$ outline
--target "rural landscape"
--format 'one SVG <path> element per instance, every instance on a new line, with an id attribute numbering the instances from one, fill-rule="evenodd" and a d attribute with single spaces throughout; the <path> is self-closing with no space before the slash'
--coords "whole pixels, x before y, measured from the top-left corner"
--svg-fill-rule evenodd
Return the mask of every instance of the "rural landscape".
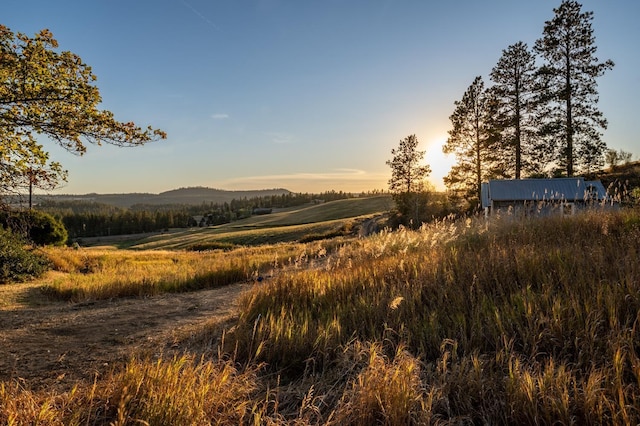
<path id="1" fill-rule="evenodd" d="M 614 68 L 612 60 L 598 61 L 591 23 L 595 16 L 573 0 L 563 0 L 550 13 L 533 48 L 521 41 L 506 48 L 490 74 L 490 85 L 477 76 L 454 106 L 443 151 L 457 158 L 440 190 L 428 180 L 433 171 L 415 133 L 389 148 L 387 189 L 294 192 L 287 189 L 225 190 L 196 185 L 159 192 L 63 194 L 56 190 L 71 178 L 61 164 L 50 158 L 47 143 L 81 156 L 89 145 L 139 146 L 166 140 L 166 131 L 116 120 L 110 111 L 98 109 L 101 99 L 91 68 L 72 52 L 58 50 L 58 42 L 47 29 L 31 36 L 0 26 L 0 424 L 15 425 L 600 425 L 640 424 L 640 163 L 633 152 L 608 147 L 602 137 L 608 123 L 598 108 L 598 79 Z M 206 19 L 186 2 L 190 11 Z"/>

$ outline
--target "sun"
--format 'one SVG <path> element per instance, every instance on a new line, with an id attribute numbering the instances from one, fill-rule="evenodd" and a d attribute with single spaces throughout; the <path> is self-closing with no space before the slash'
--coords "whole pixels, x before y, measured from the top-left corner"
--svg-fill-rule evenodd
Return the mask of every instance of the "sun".
<path id="1" fill-rule="evenodd" d="M 455 163 L 455 156 L 451 154 L 444 154 L 441 148 L 445 145 L 447 138 L 446 134 L 442 134 L 428 139 L 426 146 L 424 148 L 426 152 L 425 157 L 425 161 L 430 167 L 432 171 L 429 177 L 429 179 L 434 186 L 436 190 L 441 191 L 445 189 L 443 179 L 449 172 L 451 168 Z"/>

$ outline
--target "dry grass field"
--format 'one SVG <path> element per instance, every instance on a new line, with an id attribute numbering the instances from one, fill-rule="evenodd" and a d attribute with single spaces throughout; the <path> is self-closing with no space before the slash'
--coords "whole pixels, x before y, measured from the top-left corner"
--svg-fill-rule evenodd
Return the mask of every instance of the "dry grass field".
<path id="1" fill-rule="evenodd" d="M 640 418 L 640 211 L 622 210 L 522 221 L 511 220 L 439 222 L 415 231 L 387 231 L 365 238 L 345 238 L 201 252 L 47 249 L 56 270 L 40 281 L 0 286 L 1 343 L 0 424 L 497 424 L 637 424 Z"/>

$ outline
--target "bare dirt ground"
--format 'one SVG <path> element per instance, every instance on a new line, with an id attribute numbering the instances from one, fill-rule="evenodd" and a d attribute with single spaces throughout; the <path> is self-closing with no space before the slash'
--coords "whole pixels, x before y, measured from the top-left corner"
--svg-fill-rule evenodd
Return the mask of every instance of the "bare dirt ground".
<path id="1" fill-rule="evenodd" d="M 179 350 L 180 343 L 188 339 L 190 333 L 210 327 L 214 329 L 231 321 L 237 316 L 237 301 L 242 292 L 254 284 L 241 283 L 216 289 L 143 298 L 124 299 L 78 303 L 58 302 L 45 300 L 37 284 L 19 284 L 0 285 L 0 381 L 11 379 L 21 379 L 31 388 L 52 387 L 66 388 L 80 380 L 92 382 L 95 377 L 126 361 L 136 354 L 155 356 Z"/>

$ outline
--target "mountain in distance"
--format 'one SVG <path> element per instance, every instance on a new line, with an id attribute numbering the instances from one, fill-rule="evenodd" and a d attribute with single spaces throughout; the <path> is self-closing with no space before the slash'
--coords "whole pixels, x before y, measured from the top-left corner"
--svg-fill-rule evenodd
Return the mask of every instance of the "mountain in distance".
<path id="1" fill-rule="evenodd" d="M 282 188 L 258 190 L 225 190 L 202 187 L 190 187 L 166 191 L 158 194 L 148 193 L 99 194 L 94 193 L 79 195 L 34 195 L 34 202 L 37 203 L 45 200 L 58 201 L 77 201 L 101 203 L 124 208 L 128 208 L 136 204 L 164 205 L 169 204 L 176 204 L 199 205 L 203 203 L 216 203 L 220 204 L 236 199 L 259 197 L 281 196 L 292 192 Z"/>

